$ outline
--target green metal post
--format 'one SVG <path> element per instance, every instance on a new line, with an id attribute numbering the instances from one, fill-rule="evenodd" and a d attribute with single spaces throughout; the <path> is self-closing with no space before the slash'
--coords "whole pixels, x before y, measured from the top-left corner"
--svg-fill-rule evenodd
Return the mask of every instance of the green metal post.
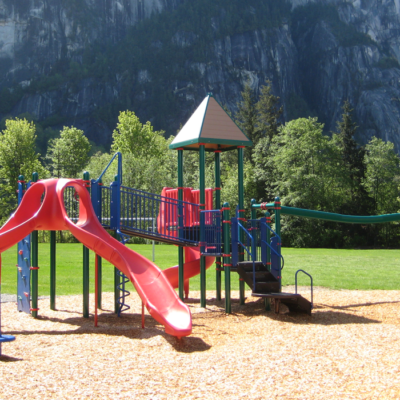
<path id="1" fill-rule="evenodd" d="M 184 251 L 183 246 L 179 246 L 178 250 L 179 286 L 179 296 L 182 301 L 184 298 Z M 183 202 L 183 149 L 179 147 L 178 152 L 178 199 Z M 179 232 L 180 238 L 183 234 L 183 209 L 178 210 L 179 216 L 179 222 L 178 220 L 179 228 Z"/>
<path id="2" fill-rule="evenodd" d="M 251 199 L 251 219 L 253 220 L 257 219 L 257 209 L 252 206 L 257 203 L 255 199 Z"/>
<path id="3" fill-rule="evenodd" d="M 267 268 L 269 272 L 271 269 L 271 251 L 269 247 L 267 245 Z M 271 311 L 271 300 L 270 298 L 266 298 L 264 299 L 265 309 L 267 311 Z M 270 214 L 267 210 L 265 213 L 266 221 L 266 222 L 270 227 L 271 222 L 271 218 Z M 270 233 L 269 229 L 267 229 L 266 238 L 267 243 L 270 244 Z"/>
<path id="4" fill-rule="evenodd" d="M 275 209 L 275 230 L 278 236 L 281 237 L 281 220 L 280 222 L 281 206 L 280 199 L 279 197 L 275 197 L 274 205 Z M 279 243 L 278 247 L 278 251 L 280 254 L 281 248 L 282 243 Z M 279 290 L 281 293 L 281 283 L 282 279 L 280 277 L 280 286 Z M 279 259 L 279 263 L 281 262 Z"/>
<path id="5" fill-rule="evenodd" d="M 32 316 L 37 319 L 38 315 L 38 267 L 38 231 L 33 231 L 31 234 L 31 274 L 32 296 Z M 32 175 L 32 184 L 38 181 L 38 173 L 34 172 Z"/>
<path id="6" fill-rule="evenodd" d="M 271 252 L 270 247 L 267 246 L 267 267 L 270 272 L 271 269 Z M 266 210 L 265 215 L 267 224 L 270 226 L 271 222 L 271 217 L 269 212 L 267 211 Z M 270 244 L 270 233 L 269 229 L 267 229 L 266 238 L 268 244 Z"/>
<path id="7" fill-rule="evenodd" d="M 83 318 L 89 318 L 89 261 L 89 249 L 83 245 Z M 87 186 L 88 191 L 90 191 L 90 177 L 89 172 L 85 171 L 83 175 L 83 179 Z"/>
<path id="8" fill-rule="evenodd" d="M 200 171 L 199 175 L 200 197 L 200 210 L 205 210 L 205 144 L 199 144 L 199 167 Z M 200 257 L 200 290 L 201 294 L 200 305 L 202 307 L 206 307 L 206 269 L 205 258 L 202 254 Z M 202 235 L 204 227 L 202 225 L 204 221 L 200 217 L 200 241 L 203 243 L 205 239 Z"/>
<path id="9" fill-rule="evenodd" d="M 56 231 L 50 231 L 50 309 L 52 310 L 56 310 Z"/>
<path id="10" fill-rule="evenodd" d="M 238 195 L 239 205 L 238 203 L 239 209 L 239 221 L 243 221 L 245 216 L 244 207 L 244 146 L 238 146 Z M 245 283 L 240 277 L 239 282 L 240 302 L 241 306 L 245 304 Z M 240 239 L 243 244 L 244 242 L 244 233 L 242 230 L 240 233 Z M 239 261 L 244 261 L 244 255 L 242 251 L 239 254 Z"/>
<path id="11" fill-rule="evenodd" d="M 225 275 L 225 310 L 227 314 L 231 313 L 231 279 L 230 273 L 231 273 L 230 240 L 230 212 L 229 203 L 224 203 L 222 208 L 223 212 L 223 228 L 224 248 L 224 252 L 223 263 Z"/>
<path id="12" fill-rule="evenodd" d="M 220 155 L 221 151 L 216 149 L 215 154 L 215 209 L 218 210 L 221 208 L 220 184 Z M 222 287 L 221 272 L 222 268 L 221 263 L 221 257 L 216 257 L 216 299 L 221 301 L 221 285 Z"/>

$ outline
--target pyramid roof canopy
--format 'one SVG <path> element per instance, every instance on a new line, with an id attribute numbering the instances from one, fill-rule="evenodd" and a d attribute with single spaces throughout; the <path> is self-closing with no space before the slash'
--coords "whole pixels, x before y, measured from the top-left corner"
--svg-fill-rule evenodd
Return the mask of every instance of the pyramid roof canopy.
<path id="1" fill-rule="evenodd" d="M 188 150 L 198 150 L 200 145 L 204 143 L 206 151 L 225 150 L 230 150 L 239 146 L 252 146 L 252 142 L 240 129 L 214 98 L 211 94 L 208 94 L 169 146 L 170 149 L 175 149 L 182 148 Z"/>

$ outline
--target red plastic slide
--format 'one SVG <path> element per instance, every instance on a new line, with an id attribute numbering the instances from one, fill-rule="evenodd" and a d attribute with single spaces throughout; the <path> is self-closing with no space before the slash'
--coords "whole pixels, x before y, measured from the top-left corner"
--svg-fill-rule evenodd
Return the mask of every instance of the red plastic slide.
<path id="1" fill-rule="evenodd" d="M 166 187 L 162 191 L 161 196 L 172 200 L 162 204 L 160 210 L 157 221 L 158 231 L 165 234 L 177 236 L 178 231 L 169 231 L 168 228 L 178 226 L 178 213 L 174 211 L 174 207 L 177 208 L 174 202 L 178 200 L 178 189 L 174 188 Z M 191 188 L 183 188 L 183 199 L 186 203 L 185 208 L 185 212 L 184 225 L 193 227 L 199 225 L 199 214 L 200 192 Z M 188 298 L 189 290 L 189 279 L 200 274 L 200 252 L 199 248 L 189 247 L 185 247 L 184 278 L 184 285 L 185 297 Z M 174 266 L 163 271 L 164 274 L 174 288 L 179 288 L 179 266 Z M 206 189 L 206 200 L 205 209 L 212 209 L 213 201 L 213 189 Z M 215 262 L 215 257 L 209 256 L 206 259 L 206 270 Z M 197 207 L 192 205 L 197 203 Z"/>
<path id="2" fill-rule="evenodd" d="M 189 247 L 185 247 L 184 280 L 184 285 L 185 297 L 188 298 L 189 292 L 189 279 L 199 274 L 200 274 L 200 252 L 198 248 Z M 177 265 L 164 270 L 162 271 L 174 289 L 179 287 L 179 266 Z M 206 270 L 215 262 L 215 257 L 206 256 Z"/>
<path id="3" fill-rule="evenodd" d="M 187 336 L 192 332 L 192 326 L 190 310 L 180 299 L 161 270 L 149 260 L 131 250 L 110 236 L 103 228 L 95 215 L 88 192 L 84 185 L 82 180 L 56 179 L 37 181 L 27 191 L 18 209 L 0 230 L 0 253 L 8 249 L 21 240 L 34 230 L 68 230 L 83 244 L 114 265 L 131 280 L 149 312 L 155 320 L 164 325 L 166 333 L 179 337 Z M 79 196 L 80 210 L 79 219 L 76 224 L 70 220 L 64 206 L 64 190 L 67 186 L 74 187 Z M 41 199 L 43 194 L 45 195 L 42 203 Z"/>

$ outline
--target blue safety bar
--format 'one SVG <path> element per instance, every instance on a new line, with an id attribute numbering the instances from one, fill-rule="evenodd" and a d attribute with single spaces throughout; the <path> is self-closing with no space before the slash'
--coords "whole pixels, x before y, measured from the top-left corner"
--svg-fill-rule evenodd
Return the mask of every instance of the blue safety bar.
<path id="1" fill-rule="evenodd" d="M 222 210 L 201 210 L 201 218 L 203 222 L 201 225 L 201 230 L 203 230 L 202 241 L 204 240 L 203 246 L 201 246 L 202 250 L 202 254 L 212 256 L 221 256 L 223 253 L 222 223 Z"/>
<path id="2" fill-rule="evenodd" d="M 108 164 L 102 172 L 95 182 L 99 182 L 107 171 L 110 166 L 115 159 L 116 158 L 118 158 L 117 171 L 117 181 L 119 185 L 122 185 L 122 155 L 120 152 L 116 152 Z"/>
<path id="3" fill-rule="evenodd" d="M 239 247 L 241 246 L 247 253 L 251 260 L 253 264 L 253 291 L 255 291 L 255 264 L 257 252 L 257 248 L 255 239 L 243 225 L 239 222 L 238 218 L 231 218 L 231 225 L 232 247 L 232 265 L 237 267 L 239 260 Z M 246 246 L 245 244 L 241 242 L 240 237 L 240 232 L 244 232 L 246 239 L 250 241 L 250 246 Z"/>

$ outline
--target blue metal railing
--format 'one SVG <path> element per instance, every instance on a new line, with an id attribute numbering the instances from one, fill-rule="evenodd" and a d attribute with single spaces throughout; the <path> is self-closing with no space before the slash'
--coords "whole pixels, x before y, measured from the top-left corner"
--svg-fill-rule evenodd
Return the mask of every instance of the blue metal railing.
<path id="1" fill-rule="evenodd" d="M 102 172 L 95 182 L 98 183 L 102 178 L 109 168 L 115 159 L 116 158 L 118 158 L 117 163 L 118 161 L 117 168 L 117 175 L 116 173 L 117 179 L 117 181 L 121 186 L 122 182 L 122 155 L 120 152 L 116 152 L 108 164 Z"/>
<path id="2" fill-rule="evenodd" d="M 263 264 L 267 264 L 269 261 L 269 256 L 271 263 L 271 272 L 279 282 L 281 289 L 281 272 L 284 266 L 284 259 L 281 253 L 281 238 L 266 222 L 265 218 L 260 219 L 261 233 L 261 255 Z M 269 235 L 266 235 L 268 231 L 274 235 L 269 241 L 268 239 Z"/>
<path id="3" fill-rule="evenodd" d="M 260 220 L 255 219 L 251 219 L 246 222 L 243 223 L 253 239 L 255 244 L 255 249 L 254 253 L 255 261 L 260 261 L 261 259 L 261 224 Z M 247 247 L 251 246 L 251 239 L 246 234 L 247 243 Z M 251 256 L 247 255 L 247 260 L 250 261 L 250 257 Z"/>
<path id="4" fill-rule="evenodd" d="M 215 256 L 221 256 L 223 253 L 222 221 L 222 210 L 202 210 L 201 213 L 201 217 L 204 222 L 201 228 L 204 233 L 202 237 L 204 238 L 204 244 L 205 245 L 201 246 L 202 250 L 202 254 L 206 255 Z"/>
<path id="5" fill-rule="evenodd" d="M 248 255 L 250 261 L 252 261 L 253 267 L 253 292 L 256 288 L 255 277 L 255 263 L 257 256 L 257 249 L 256 242 L 254 238 L 246 228 L 239 222 L 238 218 L 232 218 L 231 221 L 232 247 L 232 265 L 237 267 L 239 260 L 239 249 L 243 248 Z M 242 231 L 245 235 L 247 244 L 250 240 L 250 246 L 246 245 L 240 241 L 240 235 Z"/>
<path id="6" fill-rule="evenodd" d="M 111 212 L 111 187 L 107 186 L 102 186 L 100 187 L 101 193 L 101 210 L 100 221 L 105 228 L 110 228 Z"/>
<path id="7" fill-rule="evenodd" d="M 123 186 L 121 186 L 120 193 L 120 228 L 149 238 L 169 240 L 178 243 L 188 243 L 197 245 L 199 241 L 200 217 L 200 208 L 198 204 L 191 203 Z M 181 221 L 182 226 L 178 226 Z"/>

